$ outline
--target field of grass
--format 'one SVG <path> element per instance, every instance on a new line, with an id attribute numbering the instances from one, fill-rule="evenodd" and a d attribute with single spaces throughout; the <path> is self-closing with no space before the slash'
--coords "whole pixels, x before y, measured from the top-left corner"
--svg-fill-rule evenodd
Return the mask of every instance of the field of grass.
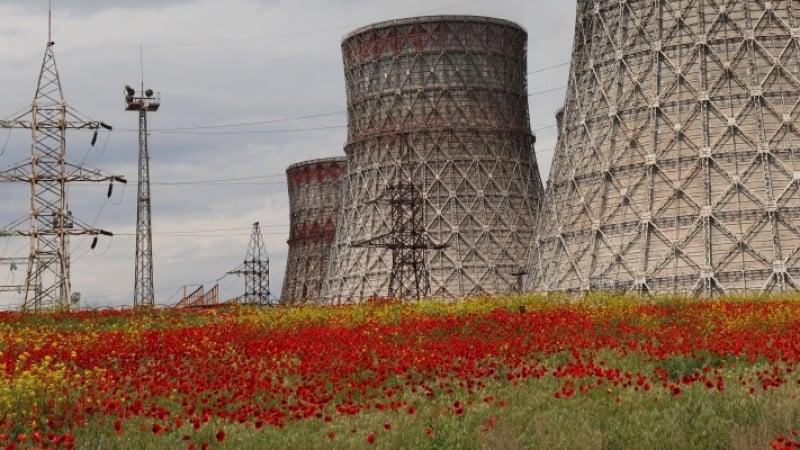
<path id="1" fill-rule="evenodd" d="M 259 308 L 233 307 L 203 310 L 108 311 L 34 315 L 0 314 L 0 448 L 158 449 L 367 448 L 447 449 L 588 448 L 712 448 L 729 449 L 800 448 L 800 297 L 701 301 L 667 299 L 645 300 L 598 294 L 578 302 L 529 296 L 475 299 L 456 303 L 427 302 L 405 305 L 389 302 L 334 308 Z"/>

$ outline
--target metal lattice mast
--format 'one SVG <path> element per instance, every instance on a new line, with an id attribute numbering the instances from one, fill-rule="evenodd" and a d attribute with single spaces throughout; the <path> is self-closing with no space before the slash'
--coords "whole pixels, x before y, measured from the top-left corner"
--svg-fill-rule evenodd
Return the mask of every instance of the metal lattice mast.
<path id="1" fill-rule="evenodd" d="M 245 261 L 238 267 L 227 274 L 242 275 L 245 277 L 245 292 L 241 303 L 249 304 L 266 305 L 270 305 L 269 274 L 269 258 L 263 240 L 259 225 L 259 221 L 253 224 L 253 229 Z"/>
<path id="2" fill-rule="evenodd" d="M 71 289 L 69 266 L 69 235 L 111 235 L 110 232 L 93 228 L 74 219 L 68 207 L 66 186 L 68 182 L 85 181 L 125 181 L 122 177 L 108 174 L 66 161 L 66 129 L 112 129 L 109 125 L 83 117 L 69 106 L 64 99 L 53 50 L 54 42 L 49 37 L 41 67 L 35 96 L 31 108 L 20 115 L 7 120 L 0 120 L 0 127 L 30 129 L 32 140 L 30 161 L 16 164 L 0 173 L 0 181 L 14 181 L 29 182 L 31 190 L 29 220 L 29 228 L 25 230 L 14 230 L 13 234 L 30 237 L 30 246 L 22 309 L 34 311 L 68 309 L 70 305 Z M 21 224 L 22 220 L 12 223 L 15 227 Z"/>
<path id="3" fill-rule="evenodd" d="M 149 167 L 149 150 L 148 146 L 149 136 L 147 121 L 147 112 L 156 112 L 160 106 L 160 95 L 149 89 L 145 90 L 143 85 L 141 91 L 137 92 L 129 86 L 125 86 L 126 111 L 139 111 L 139 146 L 136 243 L 134 301 L 134 307 L 151 307 L 155 305 L 154 297 L 152 247 L 151 207 Z"/>

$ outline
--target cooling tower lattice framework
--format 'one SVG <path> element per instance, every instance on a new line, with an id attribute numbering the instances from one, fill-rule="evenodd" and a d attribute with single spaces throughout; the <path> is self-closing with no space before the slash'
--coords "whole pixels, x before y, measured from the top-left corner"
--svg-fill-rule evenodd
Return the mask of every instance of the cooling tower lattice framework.
<path id="1" fill-rule="evenodd" d="M 412 182 L 420 189 L 424 203 L 425 229 L 427 241 L 447 248 L 426 251 L 431 296 L 458 297 L 484 293 L 493 294 L 509 292 L 518 285 L 513 274 L 526 265 L 542 188 L 533 150 L 533 138 L 530 127 L 526 78 L 526 32 L 513 22 L 483 17 L 436 16 L 397 20 L 364 27 L 346 36 L 342 44 L 348 103 L 348 171 L 343 180 L 343 205 L 323 297 L 329 303 L 357 302 L 370 297 L 387 295 L 392 262 L 390 249 L 352 246 L 391 232 L 389 207 L 378 199 L 394 183 Z"/>
<path id="2" fill-rule="evenodd" d="M 311 160 L 291 165 L 286 170 L 287 176 L 290 212 L 290 225 L 289 250 L 281 297 L 281 304 L 292 304 L 318 301 L 322 284 L 324 280 L 336 228 L 336 218 L 340 198 L 337 183 L 346 169 L 346 159 L 342 157 Z"/>
<path id="3" fill-rule="evenodd" d="M 655 293 L 710 295 L 800 288 L 800 130 L 800 9 L 797 1 L 684 1 L 582 0 L 578 2 L 573 58 L 564 110 L 541 219 L 538 242 L 534 246 L 527 288 L 545 291 L 575 291 L 609 287 Z"/>

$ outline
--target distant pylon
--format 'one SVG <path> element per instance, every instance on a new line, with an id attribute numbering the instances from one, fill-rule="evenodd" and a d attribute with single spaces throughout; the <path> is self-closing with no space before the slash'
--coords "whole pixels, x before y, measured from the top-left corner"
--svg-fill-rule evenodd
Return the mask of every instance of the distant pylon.
<path id="1" fill-rule="evenodd" d="M 245 261 L 235 269 L 227 273 L 229 274 L 245 276 L 245 292 L 241 302 L 247 304 L 270 305 L 269 274 L 269 258 L 267 254 L 258 222 L 253 224 L 253 229 Z"/>
<path id="2" fill-rule="evenodd" d="M 136 240 L 135 275 L 134 298 L 134 307 L 155 307 L 154 296 L 152 248 L 151 209 L 149 167 L 149 154 L 148 145 L 149 135 L 147 123 L 147 111 L 154 112 L 160 108 L 160 95 L 149 89 L 145 90 L 142 82 L 141 91 L 137 92 L 129 86 L 125 86 L 126 111 L 139 111 L 139 148 L 138 171 L 137 217 Z"/>
<path id="3" fill-rule="evenodd" d="M 101 182 L 125 181 L 123 177 L 104 173 L 66 160 L 66 129 L 95 129 L 92 145 L 96 142 L 97 131 L 100 127 L 111 130 L 111 126 L 99 121 L 87 119 L 68 105 L 64 99 L 53 50 L 54 44 L 49 26 L 48 39 L 40 71 L 36 92 L 31 108 L 21 114 L 6 120 L 0 120 L 0 128 L 23 128 L 32 130 L 31 160 L 15 164 L 0 173 L 0 181 L 17 181 L 30 183 L 31 193 L 28 229 L 15 229 L 24 223 L 24 218 L 13 222 L 9 228 L 12 234 L 30 237 L 30 247 L 22 310 L 29 311 L 69 309 L 71 296 L 69 236 L 82 235 L 96 236 L 92 248 L 96 245 L 98 235 L 113 235 L 107 231 L 94 228 L 75 219 L 68 207 L 66 186 L 68 182 L 84 181 Z"/>

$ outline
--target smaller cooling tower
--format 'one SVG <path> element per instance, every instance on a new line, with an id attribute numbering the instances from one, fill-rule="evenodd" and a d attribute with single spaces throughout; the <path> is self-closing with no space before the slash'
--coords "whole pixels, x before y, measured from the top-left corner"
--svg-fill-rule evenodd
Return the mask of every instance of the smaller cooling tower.
<path id="1" fill-rule="evenodd" d="M 346 157 L 319 159 L 294 164 L 286 168 L 290 209 L 290 225 L 289 250 L 280 303 L 291 304 L 317 300 L 320 292 L 321 282 L 325 279 L 330 251 L 336 228 L 336 216 L 339 205 L 339 194 L 337 188 L 337 181 L 346 169 Z"/>
<path id="2" fill-rule="evenodd" d="M 328 304 L 357 303 L 371 297 L 389 296 L 391 275 L 396 269 L 395 253 L 387 247 L 361 245 L 380 237 L 403 238 L 386 200 L 387 188 L 397 183 L 413 183 L 422 197 L 422 232 L 430 242 L 443 248 L 426 252 L 425 268 L 429 276 L 430 295 L 442 298 L 460 298 L 482 294 L 501 295 L 518 289 L 516 274 L 527 262 L 530 241 L 533 237 L 542 188 L 533 148 L 534 138 L 530 127 L 527 85 L 527 33 L 518 25 L 505 20 L 470 16 L 430 16 L 387 21 L 360 28 L 347 35 L 342 42 L 348 109 L 347 172 L 342 179 L 343 194 L 342 211 L 322 297 Z"/>

